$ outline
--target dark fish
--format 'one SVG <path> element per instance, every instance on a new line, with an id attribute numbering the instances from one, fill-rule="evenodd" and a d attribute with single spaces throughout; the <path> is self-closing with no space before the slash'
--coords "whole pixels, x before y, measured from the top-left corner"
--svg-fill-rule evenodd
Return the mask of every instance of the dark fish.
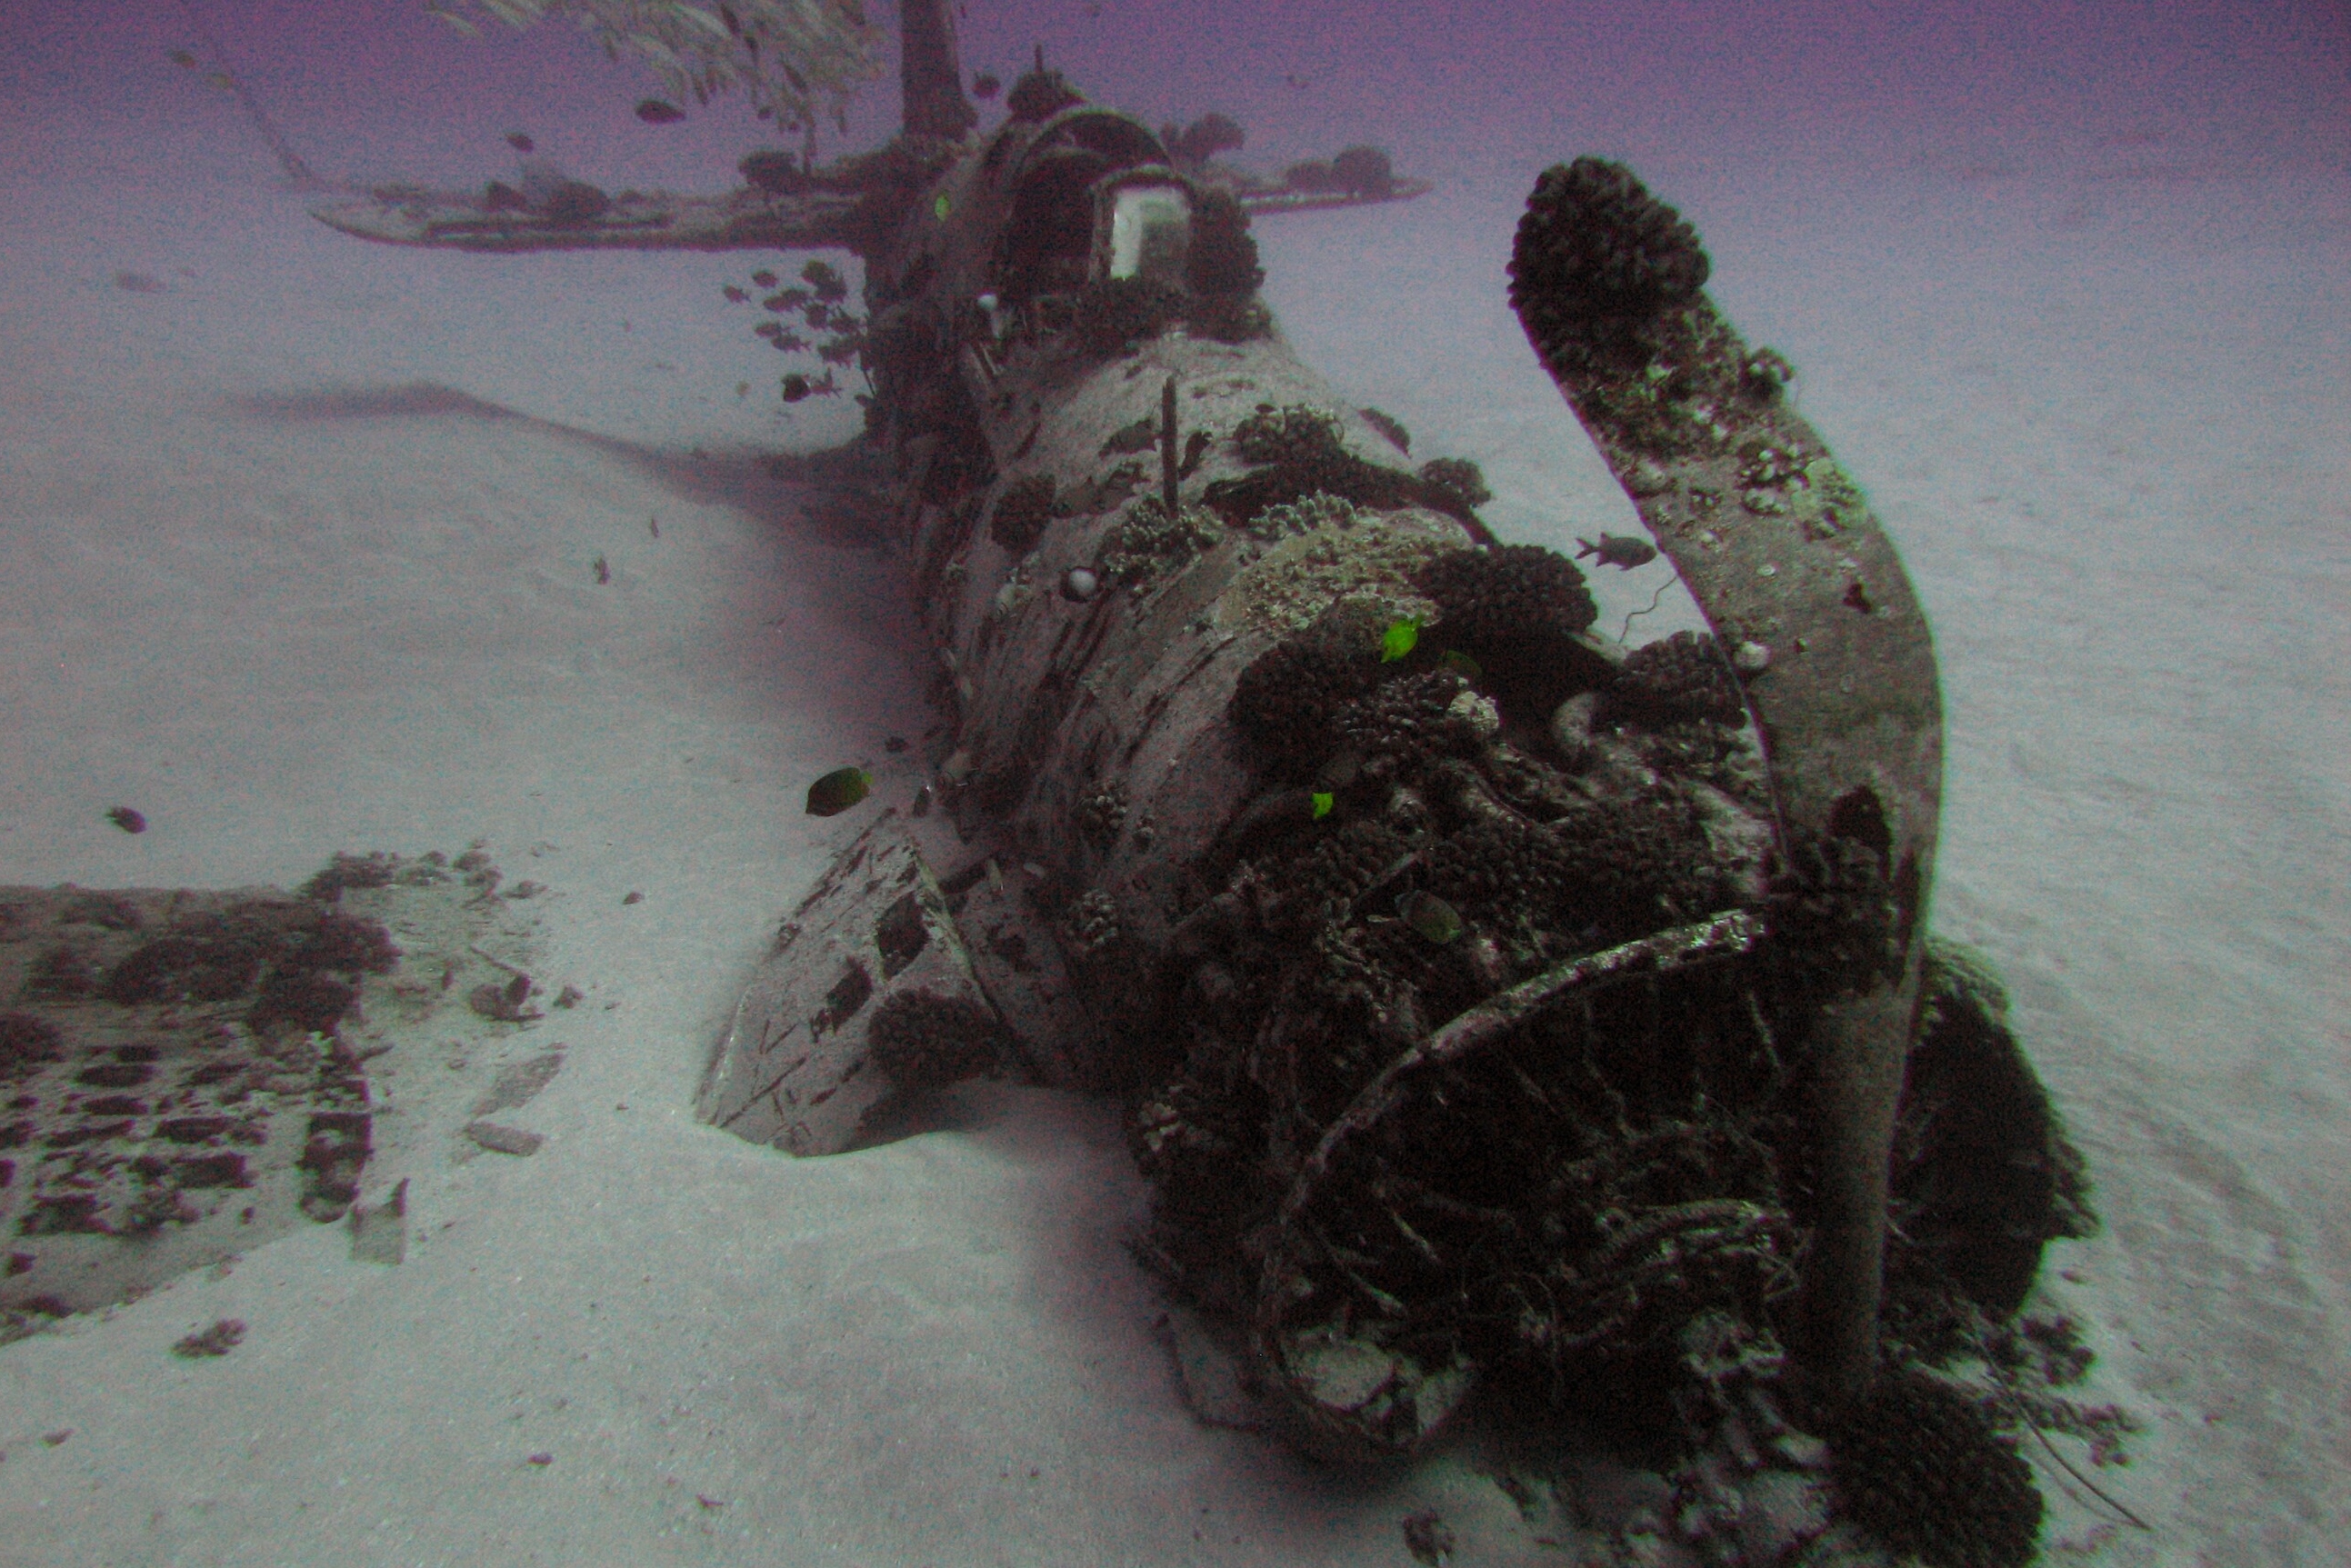
<path id="1" fill-rule="evenodd" d="M 747 291 L 737 286 L 728 285 L 722 289 L 724 297 L 731 303 L 747 303 L 750 297 Z"/>
<path id="2" fill-rule="evenodd" d="M 821 817 L 830 817 L 849 810 L 866 798 L 871 789 L 871 776 L 862 769 L 852 766 L 834 770 L 815 781 L 808 789 L 806 814 Z"/>
<path id="3" fill-rule="evenodd" d="M 846 281 L 836 268 L 821 260 L 810 260 L 801 270 L 802 279 L 810 285 L 817 299 L 831 302 L 845 299 L 848 292 Z"/>
<path id="4" fill-rule="evenodd" d="M 512 131 L 504 136 L 506 142 L 517 152 L 527 154 L 535 152 L 535 143 L 532 138 L 521 131 Z"/>
<path id="5" fill-rule="evenodd" d="M 122 831 L 134 835 L 143 832 L 147 826 L 146 820 L 141 812 L 126 806 L 118 806 L 110 810 L 106 814 L 107 819 Z"/>
<path id="6" fill-rule="evenodd" d="M 1597 542 L 1578 538 L 1581 548 L 1575 557 L 1580 559 L 1587 556 L 1597 557 L 1597 564 L 1611 565 L 1627 570 L 1647 563 L 1658 555 L 1656 548 L 1646 540 L 1633 536 L 1616 536 L 1604 532 Z"/>
<path id="7" fill-rule="evenodd" d="M 771 271 L 763 269 L 753 274 L 750 280 L 754 286 L 762 288 L 773 288 L 778 281 L 777 275 Z"/>
<path id="8" fill-rule="evenodd" d="M 134 271 L 119 271 L 113 276 L 112 284 L 119 289 L 130 292 L 149 294 L 165 292 L 166 286 L 152 275 Z"/>
<path id="9" fill-rule="evenodd" d="M 684 112 L 666 101 L 655 99 L 649 99 L 640 102 L 635 109 L 636 117 L 647 124 L 658 125 L 676 122 L 685 118 Z"/>
<path id="10" fill-rule="evenodd" d="M 808 397 L 813 389 L 808 377 L 799 372 L 786 374 L 781 380 L 781 400 L 788 403 L 795 403 Z"/>
<path id="11" fill-rule="evenodd" d="M 195 57 L 186 49 L 176 48 L 167 51 L 167 57 L 173 63 L 186 68 L 194 68 L 197 64 Z"/>
<path id="12" fill-rule="evenodd" d="M 1001 89 L 1001 83 L 998 78 L 992 73 L 981 72 L 975 77 L 972 86 L 973 95 L 984 101 L 993 99 Z"/>
<path id="13" fill-rule="evenodd" d="M 858 340 L 852 337 L 839 337 L 828 340 L 818 347 L 817 351 L 820 360 L 824 363 L 845 367 L 855 361 L 862 350 Z"/>
<path id="14" fill-rule="evenodd" d="M 768 337 L 773 346 L 781 351 L 793 352 L 804 350 L 808 347 L 807 340 L 799 335 L 778 327 Z"/>
<path id="15" fill-rule="evenodd" d="M 802 313 L 806 325 L 812 329 L 821 330 L 827 326 L 831 314 L 829 307 L 823 301 L 810 301 L 803 307 Z"/>

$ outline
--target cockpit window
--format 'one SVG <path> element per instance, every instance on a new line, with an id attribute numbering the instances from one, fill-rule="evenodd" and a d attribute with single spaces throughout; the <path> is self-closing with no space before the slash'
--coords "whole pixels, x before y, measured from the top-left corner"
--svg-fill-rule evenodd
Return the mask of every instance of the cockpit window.
<path id="1" fill-rule="evenodd" d="M 1126 168 L 1165 162 L 1166 153 L 1155 135 L 1137 122 L 1107 110 L 1083 110 L 1066 113 L 1028 149 L 1015 175 L 1011 210 L 998 256 L 997 289 L 1007 304 L 1021 304 L 1040 294 L 1071 291 L 1084 286 L 1093 264 L 1096 218 L 1093 192 L 1098 180 Z M 1144 203 L 1134 207 L 1129 248 L 1134 267 L 1157 272 L 1156 252 L 1166 250 L 1166 212 Z"/>

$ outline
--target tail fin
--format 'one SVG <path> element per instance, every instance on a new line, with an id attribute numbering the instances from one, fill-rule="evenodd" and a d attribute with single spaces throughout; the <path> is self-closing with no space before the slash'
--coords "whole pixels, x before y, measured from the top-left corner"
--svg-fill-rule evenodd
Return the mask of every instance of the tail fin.
<path id="1" fill-rule="evenodd" d="M 907 136 L 959 140 L 977 122 L 977 113 L 964 93 L 950 0 L 901 0 L 903 130 Z"/>

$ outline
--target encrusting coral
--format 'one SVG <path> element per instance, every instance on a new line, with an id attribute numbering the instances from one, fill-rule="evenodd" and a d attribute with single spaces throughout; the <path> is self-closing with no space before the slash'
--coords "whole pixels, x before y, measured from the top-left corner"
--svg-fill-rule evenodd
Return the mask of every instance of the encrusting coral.
<path id="1" fill-rule="evenodd" d="M 1437 632 L 1447 645 L 1466 653 L 1482 666 L 1506 707 L 1531 719 L 1541 716 L 1575 690 L 1595 683 L 1604 672 L 1577 641 L 1595 621 L 1598 612 L 1581 570 L 1561 553 L 1532 544 L 1458 550 L 1433 560 L 1418 573 L 1415 583 L 1442 612 Z"/>
<path id="2" fill-rule="evenodd" d="M 1573 339 L 1621 335 L 1698 296 L 1710 273 L 1710 263 L 1693 228 L 1670 206 L 1654 198 L 1625 165 L 1587 155 L 1543 173 L 1522 217 L 1511 267 L 1510 300 L 1552 350 Z"/>

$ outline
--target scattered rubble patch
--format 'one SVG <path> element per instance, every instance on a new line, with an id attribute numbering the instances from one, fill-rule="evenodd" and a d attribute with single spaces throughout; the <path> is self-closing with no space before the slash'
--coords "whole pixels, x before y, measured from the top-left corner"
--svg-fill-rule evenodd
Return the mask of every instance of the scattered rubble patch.
<path id="1" fill-rule="evenodd" d="M 302 1226 L 382 1209 L 360 1203 L 415 1169 L 475 1148 L 462 1134 L 467 1119 L 524 1103 L 560 1070 L 560 1047 L 536 1039 L 531 922 L 499 892 L 500 873 L 478 844 L 459 854 L 339 856 L 298 892 L 0 888 L 0 1342 L 37 1330 L 46 1321 L 133 1299 L 188 1270 L 218 1263 Z M 380 1221 L 370 1245 L 377 1260 L 398 1261 L 399 1253 Z M 488 1014 L 471 1004 L 486 989 L 498 1000 Z M 387 1101 L 402 1114 L 378 1120 Z"/>

